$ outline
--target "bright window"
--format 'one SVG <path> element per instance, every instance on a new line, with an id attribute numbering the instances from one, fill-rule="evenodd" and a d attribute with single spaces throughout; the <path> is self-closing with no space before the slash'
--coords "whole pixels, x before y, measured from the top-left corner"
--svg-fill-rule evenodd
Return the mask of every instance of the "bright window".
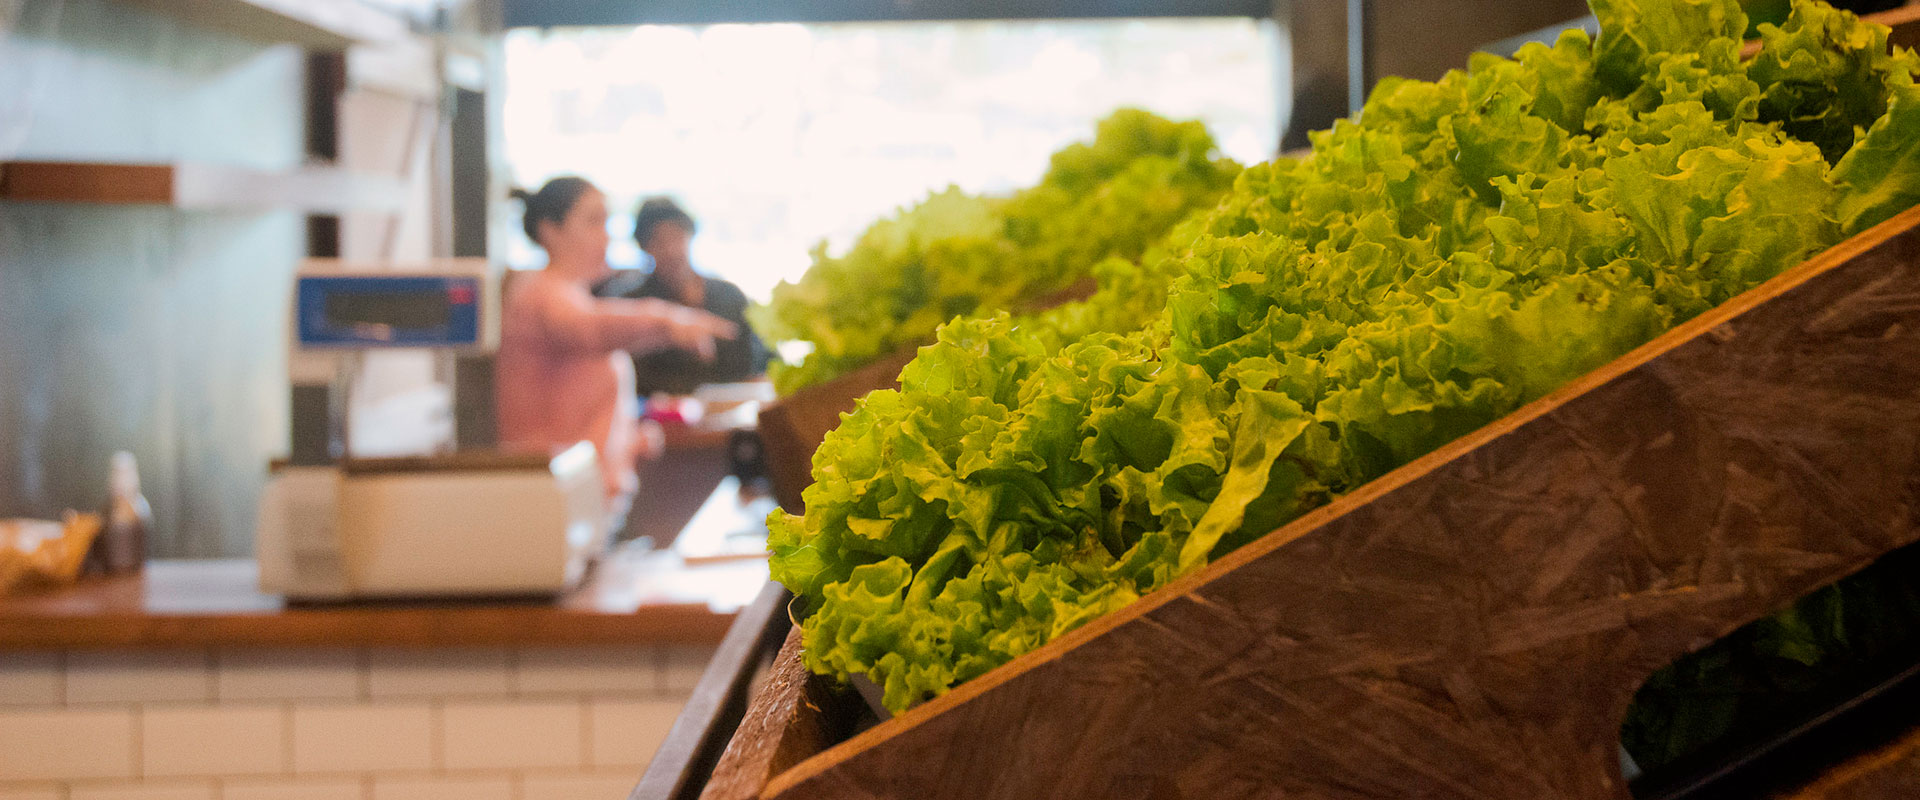
<path id="1" fill-rule="evenodd" d="M 643 195 L 674 195 L 700 222 L 693 253 L 696 267 L 737 283 L 754 299 L 765 299 L 780 280 L 797 278 L 809 264 L 808 251 L 823 238 L 838 253 L 872 221 L 951 183 L 973 192 L 1004 192 L 1038 181 L 1051 151 L 1092 136 L 1094 121 L 1123 105 L 1142 107 L 1170 117 L 1204 119 L 1228 155 L 1247 164 L 1268 159 L 1278 142 L 1284 87 L 1282 37 L 1269 21 L 1222 19 L 1011 22 L 654 26 L 513 31 L 505 42 L 505 155 L 514 184 L 532 189 L 556 174 L 584 175 L 607 192 L 614 212 L 612 266 L 644 266 L 630 235 L 632 210 Z M 518 229 L 518 204 L 508 203 L 496 220 L 495 237 L 512 267 L 537 267 L 543 257 Z"/>

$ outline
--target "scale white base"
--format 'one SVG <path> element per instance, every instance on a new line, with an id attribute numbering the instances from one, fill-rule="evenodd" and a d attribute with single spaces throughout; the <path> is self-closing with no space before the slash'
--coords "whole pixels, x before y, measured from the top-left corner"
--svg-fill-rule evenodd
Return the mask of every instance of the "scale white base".
<path id="1" fill-rule="evenodd" d="M 300 600 L 556 594 L 576 586 L 593 556 L 605 550 L 610 533 L 597 457 L 591 444 L 581 443 L 551 459 L 487 458 L 401 459 L 350 462 L 346 467 L 286 467 L 276 471 L 262 498 L 255 549 L 262 591 Z"/>

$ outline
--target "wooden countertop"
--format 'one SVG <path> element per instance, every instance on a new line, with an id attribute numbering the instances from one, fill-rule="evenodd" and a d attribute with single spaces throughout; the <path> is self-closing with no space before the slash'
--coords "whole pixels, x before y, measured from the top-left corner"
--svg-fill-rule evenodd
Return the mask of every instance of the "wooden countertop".
<path id="1" fill-rule="evenodd" d="M 716 488 L 688 527 L 687 541 L 669 550 L 619 549 L 601 561 L 581 587 L 558 598 L 404 601 L 295 604 L 257 590 L 257 566 L 251 559 L 152 561 L 142 574 L 88 579 L 65 589 L 0 599 L 0 650 L 208 647 L 296 647 L 566 645 L 638 643 L 718 643 L 740 609 L 752 601 L 768 580 L 767 564 L 743 538 L 764 534 L 764 518 L 771 502 L 742 492 L 731 478 Z"/>
<path id="2" fill-rule="evenodd" d="M 238 646 L 400 646 L 563 645 L 637 643 L 718 643 L 739 610 L 767 580 L 765 562 L 744 561 L 687 567 L 670 554 L 651 553 L 673 561 L 669 567 L 656 557 L 621 558 L 609 561 L 582 588 L 556 599 L 391 601 L 315 605 L 295 604 L 257 591 L 255 563 L 249 559 L 150 562 L 144 574 L 86 580 L 63 590 L 0 600 L 0 650 Z"/>

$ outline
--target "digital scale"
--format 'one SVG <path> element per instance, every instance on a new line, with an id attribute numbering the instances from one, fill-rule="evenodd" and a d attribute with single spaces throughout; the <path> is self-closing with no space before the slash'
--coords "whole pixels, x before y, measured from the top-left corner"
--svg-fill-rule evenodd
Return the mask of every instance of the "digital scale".
<path id="1" fill-rule="evenodd" d="M 455 355 L 486 352 L 493 342 L 484 309 L 497 305 L 485 260 L 453 259 L 410 265 L 351 265 L 329 260 L 307 260 L 296 278 L 289 369 L 293 408 L 289 459 L 275 466 L 260 505 L 255 552 L 262 590 L 300 600 L 406 597 L 556 594 L 577 584 L 591 558 L 605 548 L 610 533 L 598 459 L 592 444 L 583 441 L 558 454 L 452 450 L 399 457 L 356 458 L 353 453 L 352 387 L 367 351 L 400 349 L 429 351 L 439 376 Z M 487 394 L 466 401 L 490 409 L 491 382 L 474 389 Z"/>
<path id="2" fill-rule="evenodd" d="M 296 345 L 302 349 L 414 347 L 436 350 L 481 347 L 480 306 L 485 275 L 465 274 L 429 275 L 302 274 L 296 281 Z"/>

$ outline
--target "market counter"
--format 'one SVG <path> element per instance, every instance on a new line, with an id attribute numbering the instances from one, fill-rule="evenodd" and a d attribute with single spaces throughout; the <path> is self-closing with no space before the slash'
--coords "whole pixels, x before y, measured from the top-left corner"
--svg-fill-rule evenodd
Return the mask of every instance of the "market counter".
<path id="1" fill-rule="evenodd" d="M 254 564 L 247 560 L 151 562 L 143 575 L 89 580 L 63 590 L 0 600 L 0 798 L 7 800 L 429 800 L 452 797 L 492 800 L 624 799 L 692 694 L 729 623 L 766 584 L 767 568 L 752 543 L 764 543 L 766 500 L 728 480 L 715 490 L 667 551 L 627 547 L 604 560 L 584 586 L 559 598 L 296 605 L 256 590 Z"/>
<path id="2" fill-rule="evenodd" d="M 750 601 L 766 579 L 765 565 L 751 562 L 688 567 L 647 554 L 618 554 L 599 566 L 583 586 L 556 599 L 491 600 L 295 605 L 256 589 L 257 568 L 252 560 L 155 561 L 140 575 L 85 580 L 68 589 L 0 600 L 0 650 L 265 646 L 410 647 L 648 643 L 717 644 L 739 607 Z"/>

